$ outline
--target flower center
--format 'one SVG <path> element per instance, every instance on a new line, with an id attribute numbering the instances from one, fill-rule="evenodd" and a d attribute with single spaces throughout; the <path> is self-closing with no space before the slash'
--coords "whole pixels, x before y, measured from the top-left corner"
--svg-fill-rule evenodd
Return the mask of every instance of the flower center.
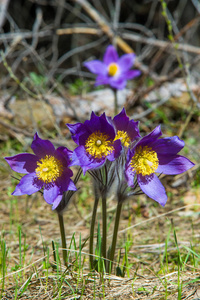
<path id="1" fill-rule="evenodd" d="M 129 136 L 128 135 L 126 131 L 124 131 L 118 130 L 116 135 L 114 141 L 120 139 L 122 144 L 126 147 L 129 147 L 131 141 Z"/>
<path id="2" fill-rule="evenodd" d="M 97 131 L 93 133 L 92 133 L 88 138 L 85 145 L 86 151 L 88 153 L 92 156 L 100 159 L 110 154 L 114 149 L 112 145 L 112 140 L 109 140 L 109 136 L 105 134 L 100 132 L 101 131 Z"/>
<path id="3" fill-rule="evenodd" d="M 61 161 L 54 157 L 55 156 L 46 155 L 45 158 L 40 159 L 37 163 L 36 174 L 38 178 L 46 183 L 54 182 L 58 177 L 60 177 L 63 171 L 63 167 Z"/>
<path id="4" fill-rule="evenodd" d="M 136 173 L 137 174 L 142 174 L 143 176 L 148 175 L 149 175 L 155 172 L 159 164 L 159 159 L 158 161 L 157 153 L 150 148 L 151 147 L 145 146 L 143 147 L 139 146 L 136 150 L 135 154 L 132 159 L 130 164 L 133 169 Z"/>
<path id="5" fill-rule="evenodd" d="M 118 70 L 118 65 L 115 63 L 111 63 L 108 67 L 108 72 L 109 76 L 115 76 Z"/>

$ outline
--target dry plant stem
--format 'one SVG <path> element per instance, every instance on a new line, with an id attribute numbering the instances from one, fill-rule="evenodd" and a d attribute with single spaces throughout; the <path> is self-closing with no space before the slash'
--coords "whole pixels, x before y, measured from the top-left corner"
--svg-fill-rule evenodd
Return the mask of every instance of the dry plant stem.
<path id="1" fill-rule="evenodd" d="M 116 116 L 118 113 L 118 108 L 117 93 L 117 89 L 114 89 L 113 87 L 114 99 L 114 112 Z"/>
<path id="2" fill-rule="evenodd" d="M 97 191 L 95 188 L 95 200 L 93 210 L 91 222 L 90 231 L 90 238 L 89 245 L 90 261 L 90 269 L 92 270 L 94 268 L 93 259 L 93 252 L 94 236 L 94 230 L 96 218 L 96 214 L 99 201 L 99 196 Z"/>
<path id="3" fill-rule="evenodd" d="M 74 0 L 74 2 L 78 3 L 88 14 L 98 25 L 101 29 L 104 34 L 108 36 L 111 40 L 115 39 L 115 44 L 121 48 L 124 52 L 129 53 L 134 53 L 133 49 L 119 36 L 114 33 L 109 24 L 105 19 L 88 1 L 84 0 Z"/>
<path id="4" fill-rule="evenodd" d="M 3 52 L 1 50 L 1 56 L 4 66 L 8 72 L 11 78 L 15 80 L 15 81 L 22 89 L 23 90 L 29 95 L 32 96 L 32 97 L 37 99 L 39 97 L 34 93 L 32 92 L 16 77 L 11 68 L 8 64 L 6 60 Z"/>
<path id="5" fill-rule="evenodd" d="M 62 247 L 63 257 L 64 265 L 67 266 L 67 257 L 66 242 L 65 231 L 64 224 L 63 215 L 59 213 L 58 214 L 59 224 L 61 237 Z"/>
<path id="6" fill-rule="evenodd" d="M 111 273 L 112 271 L 112 269 L 114 258 L 116 246 L 117 238 L 118 231 L 120 218 L 122 206 L 122 201 L 119 201 L 117 207 L 116 213 L 115 222 L 113 233 L 113 235 L 111 247 L 109 260 L 111 261 L 109 267 L 110 268 L 106 271 Z"/>

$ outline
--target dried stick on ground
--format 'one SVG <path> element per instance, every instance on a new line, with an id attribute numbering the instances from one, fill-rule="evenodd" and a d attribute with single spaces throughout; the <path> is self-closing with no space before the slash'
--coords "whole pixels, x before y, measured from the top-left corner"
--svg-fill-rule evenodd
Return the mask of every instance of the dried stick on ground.
<path id="1" fill-rule="evenodd" d="M 158 79 L 153 86 L 149 87 L 145 89 L 140 89 L 132 98 L 128 99 L 127 106 L 127 108 L 131 108 L 132 104 L 139 100 L 141 97 L 158 87 L 160 87 L 162 83 L 172 80 L 176 76 L 180 73 L 184 71 L 178 66 L 176 69 L 171 72 L 170 72 L 168 76 L 163 76 Z M 153 46 L 158 46 L 160 49 L 157 54 L 153 59 L 152 62 L 149 67 L 149 72 L 158 61 L 161 57 L 161 56 L 164 51 L 169 51 L 172 47 L 176 47 L 175 46 L 174 44 L 170 42 L 160 41 L 153 39 L 146 38 L 146 41 L 150 42 L 151 41 L 156 41 Z M 200 16 L 197 16 L 197 17 L 190 21 L 181 29 L 179 33 L 174 36 L 174 41 L 176 41 L 192 27 L 192 26 L 197 25 L 200 21 Z M 191 46 L 187 44 L 177 44 L 179 45 L 176 50 L 180 50 L 194 53 L 196 54 L 200 54 L 200 49 L 199 47 Z M 188 83 L 188 91 L 191 95 L 191 97 L 194 103 L 195 103 L 197 102 L 196 98 L 190 89 Z M 125 38 L 124 33 L 122 36 Z M 187 79 L 186 77 L 186 81 L 187 83 Z"/>
<path id="2" fill-rule="evenodd" d="M 0 29 L 1 29 L 4 23 L 6 18 L 6 14 L 7 10 L 10 0 L 1 0 L 0 3 Z"/>
<path id="3" fill-rule="evenodd" d="M 58 46 L 58 40 L 59 38 L 57 34 L 56 33 L 53 35 L 52 48 L 52 53 L 53 55 L 50 64 L 52 67 L 56 62 L 57 60 L 59 55 Z M 56 3 L 58 3 L 57 12 L 56 10 L 56 15 L 54 23 L 54 29 L 56 29 L 60 27 L 61 19 L 64 12 L 63 8 L 64 6 L 64 0 L 61 0 Z"/>
<path id="4" fill-rule="evenodd" d="M 87 3 L 89 2 L 85 0 L 73 0 L 77 3 L 83 7 L 84 9 L 90 16 L 99 26 L 104 33 L 112 40 L 114 39 L 114 43 L 120 47 L 124 52 L 128 53 L 132 53 L 135 51 L 120 37 L 115 35 L 115 34 L 109 25 L 106 21 L 103 16 L 102 16 L 93 8 L 91 4 Z"/>

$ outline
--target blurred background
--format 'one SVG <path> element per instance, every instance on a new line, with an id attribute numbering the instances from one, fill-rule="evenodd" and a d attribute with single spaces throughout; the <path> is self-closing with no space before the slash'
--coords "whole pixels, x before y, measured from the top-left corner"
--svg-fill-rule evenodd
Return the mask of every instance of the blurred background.
<path id="1" fill-rule="evenodd" d="M 94 91 L 94 75 L 82 66 L 84 61 L 92 59 L 102 59 L 106 47 L 110 44 L 114 44 L 120 55 L 130 52 L 135 52 L 137 58 L 134 66 L 142 71 L 142 76 L 138 79 L 129 83 L 128 90 L 120 95 L 121 105 L 126 107 L 136 119 L 149 115 L 144 113 L 148 107 L 162 99 L 162 102 L 157 105 L 162 107 L 170 98 L 180 96 L 184 92 L 189 92 L 189 100 L 179 101 L 180 106 L 190 107 L 194 104 L 198 106 L 200 70 L 200 2 L 196 0 L 142 0 L 71 0 L 0 0 L 0 46 L 1 50 L 0 61 L 1 65 L 0 86 L 0 117 L 12 120 L 16 117 L 16 125 L 29 131 L 32 136 L 37 127 L 52 128 L 53 121 L 59 126 L 71 120 L 84 120 L 89 115 L 92 108 L 97 114 L 106 110 L 112 115 L 112 108 L 108 99 L 111 95 L 106 91 L 87 94 Z M 50 121 L 41 116 L 42 106 L 44 111 L 50 113 Z M 25 116 L 21 112 L 23 106 L 26 111 L 32 109 L 32 116 L 27 112 Z M 174 100 L 173 110 L 179 111 L 178 103 Z M 27 118 L 33 120 L 27 124 Z"/>

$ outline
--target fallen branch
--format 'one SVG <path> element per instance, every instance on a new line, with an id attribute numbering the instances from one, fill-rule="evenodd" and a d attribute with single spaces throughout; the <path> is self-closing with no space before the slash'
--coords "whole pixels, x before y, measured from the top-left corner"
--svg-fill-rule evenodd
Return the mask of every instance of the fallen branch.
<path id="1" fill-rule="evenodd" d="M 185 51 L 197 54 L 200 54 L 200 47 L 198 47 L 191 45 L 179 43 L 178 42 L 174 45 L 170 42 L 159 40 L 153 38 L 149 38 L 143 37 L 142 36 L 130 33 L 123 33 L 122 35 L 124 39 L 129 40 L 136 42 L 147 44 L 153 46 L 155 46 L 159 48 L 166 48 L 170 46 L 171 49 L 171 46 L 175 46 L 177 50 Z"/>
<path id="2" fill-rule="evenodd" d="M 87 3 L 89 2 L 85 0 L 73 0 L 77 3 L 83 7 L 83 8 L 88 14 L 99 26 L 104 33 L 112 40 L 114 40 L 114 44 L 115 42 L 124 52 L 129 53 L 133 53 L 134 51 L 123 39 L 114 33 L 114 32 L 109 25 L 109 23 L 101 16 L 99 12 L 98 12 L 93 8 L 91 4 Z"/>

